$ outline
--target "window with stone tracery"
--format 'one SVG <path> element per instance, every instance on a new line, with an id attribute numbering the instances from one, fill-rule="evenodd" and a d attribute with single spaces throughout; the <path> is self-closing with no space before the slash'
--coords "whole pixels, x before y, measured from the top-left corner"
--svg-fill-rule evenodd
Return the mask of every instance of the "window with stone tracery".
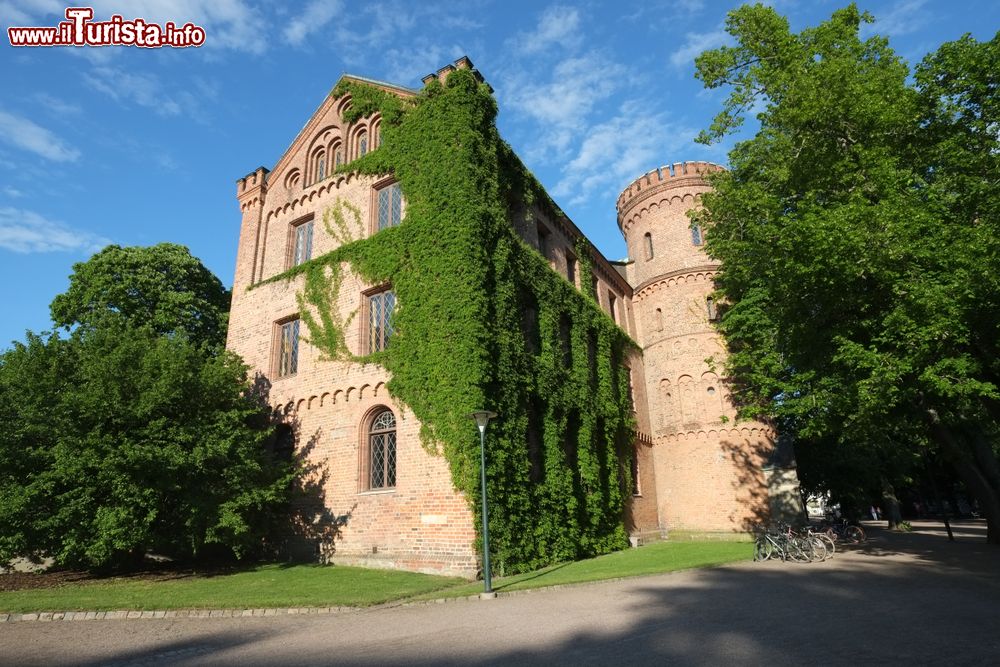
<path id="1" fill-rule="evenodd" d="M 366 353 L 372 353 L 387 349 L 393 332 L 392 318 L 396 303 L 396 298 L 394 293 L 391 289 L 368 295 L 366 304 L 368 313 L 367 345 Z"/>
<path id="2" fill-rule="evenodd" d="M 377 218 L 376 231 L 380 231 L 386 228 L 400 224 L 403 214 L 403 205 L 401 189 L 399 183 L 393 183 L 377 190 Z"/>
<path id="3" fill-rule="evenodd" d="M 396 485 L 397 460 L 396 441 L 396 420 L 393 412 L 388 408 L 376 413 L 367 430 L 367 461 L 366 490 L 393 489 Z"/>

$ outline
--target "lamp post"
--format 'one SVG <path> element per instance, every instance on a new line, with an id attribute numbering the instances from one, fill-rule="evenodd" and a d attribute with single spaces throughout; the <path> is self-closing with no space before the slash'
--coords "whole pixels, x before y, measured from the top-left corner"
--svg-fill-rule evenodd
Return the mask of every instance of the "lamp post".
<path id="1" fill-rule="evenodd" d="M 487 599 L 495 597 L 492 587 L 489 554 L 489 536 L 485 464 L 485 430 L 490 419 L 497 417 L 497 413 L 487 410 L 478 410 L 469 415 L 476 423 L 480 432 L 481 446 L 481 484 L 483 539 L 483 562 L 484 592 L 482 596 Z"/>

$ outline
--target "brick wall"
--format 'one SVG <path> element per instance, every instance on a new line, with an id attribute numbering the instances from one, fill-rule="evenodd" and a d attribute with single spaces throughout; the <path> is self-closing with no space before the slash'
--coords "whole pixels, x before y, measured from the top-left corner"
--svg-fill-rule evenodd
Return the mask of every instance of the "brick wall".
<path id="1" fill-rule="evenodd" d="M 310 172 L 309 158 L 318 146 L 348 146 L 359 130 L 342 122 L 339 112 L 344 102 L 327 99 L 270 175 L 262 169 L 237 183 L 242 219 L 227 346 L 272 381 L 270 403 L 286 412 L 288 422 L 295 426 L 297 446 L 317 468 L 319 499 L 339 526 L 335 540 L 321 546 L 322 555 L 333 561 L 431 572 L 472 575 L 478 567 L 473 519 L 467 499 L 454 489 L 447 460 L 426 450 L 418 437 L 420 424 L 410 411 L 390 397 L 384 385 L 390 378 L 381 366 L 320 359 L 320 352 L 304 340 L 309 334 L 302 324 L 296 373 L 285 377 L 277 377 L 277 322 L 298 316 L 296 293 L 302 290 L 304 277 L 248 288 L 289 268 L 293 225 L 313 219 L 312 258 L 336 249 L 339 241 L 324 229 L 323 214 L 337 201 L 347 202 L 361 210 L 361 224 L 356 226 L 348 215 L 356 239 L 372 233 L 373 193 L 379 178 L 336 175 L 305 186 L 318 173 Z M 375 413 L 386 406 L 397 416 L 397 477 L 394 489 L 367 490 L 367 428 Z M 344 278 L 336 308 L 345 321 L 353 314 L 345 331 L 346 345 L 353 354 L 362 354 L 366 322 L 362 316 L 364 292 L 374 286 L 365 284 L 345 265 L 342 273 Z"/>
<path id="2" fill-rule="evenodd" d="M 725 358 L 724 347 L 709 318 L 708 300 L 714 289 L 713 278 L 718 267 L 695 242 L 687 212 L 697 204 L 700 194 L 708 189 L 702 175 L 720 168 L 708 163 L 686 163 L 651 171 L 629 186 L 618 199 L 619 221 L 629 252 L 628 277 L 634 288 L 632 302 L 637 339 L 643 350 L 643 366 L 659 524 L 668 529 L 722 531 L 745 530 L 749 523 L 767 518 L 767 484 L 761 468 L 773 444 L 773 432 L 765 425 L 753 422 L 735 422 L 736 413 L 721 375 Z"/>

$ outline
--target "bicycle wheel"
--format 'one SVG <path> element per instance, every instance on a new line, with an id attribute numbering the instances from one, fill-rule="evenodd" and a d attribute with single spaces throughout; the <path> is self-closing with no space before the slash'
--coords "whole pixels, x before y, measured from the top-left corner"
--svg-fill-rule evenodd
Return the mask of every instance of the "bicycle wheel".
<path id="1" fill-rule="evenodd" d="M 858 526 L 849 526 L 845 531 L 845 539 L 850 542 L 856 544 L 866 541 L 866 536 L 862 528 Z"/>
<path id="2" fill-rule="evenodd" d="M 768 560 L 771 554 L 766 548 L 768 545 L 767 539 L 759 536 L 755 539 L 754 552 L 754 561 L 760 562 Z"/>
<path id="3" fill-rule="evenodd" d="M 830 555 L 830 553 L 825 542 L 819 537 L 815 535 L 810 535 L 806 538 L 811 546 L 816 560 L 821 561 L 825 561 Z"/>
<path id="4" fill-rule="evenodd" d="M 827 557 L 831 557 L 835 554 L 836 550 L 836 546 L 835 541 L 831 538 L 825 533 L 814 533 L 813 536 L 821 540 L 824 544 L 828 553 Z"/>
<path id="5" fill-rule="evenodd" d="M 787 540 L 785 548 L 788 558 L 796 562 L 810 562 L 813 560 L 812 547 L 807 541 L 796 538 Z"/>

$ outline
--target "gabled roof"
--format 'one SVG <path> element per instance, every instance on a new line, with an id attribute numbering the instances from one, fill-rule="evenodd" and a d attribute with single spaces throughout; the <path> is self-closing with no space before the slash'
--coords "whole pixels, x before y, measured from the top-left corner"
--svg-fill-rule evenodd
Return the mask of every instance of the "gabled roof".
<path id="1" fill-rule="evenodd" d="M 281 156 L 275 163 L 267 178 L 268 182 L 273 174 L 277 174 L 288 156 L 295 152 L 300 143 L 307 140 L 311 133 L 315 130 L 320 118 L 324 115 L 329 105 L 334 103 L 332 95 L 328 93 Z M 379 87 L 389 92 L 405 97 L 411 97 L 417 95 L 419 91 L 414 89 L 353 74 L 343 73 L 331 89 L 331 93 L 344 80 L 362 83 Z"/>

